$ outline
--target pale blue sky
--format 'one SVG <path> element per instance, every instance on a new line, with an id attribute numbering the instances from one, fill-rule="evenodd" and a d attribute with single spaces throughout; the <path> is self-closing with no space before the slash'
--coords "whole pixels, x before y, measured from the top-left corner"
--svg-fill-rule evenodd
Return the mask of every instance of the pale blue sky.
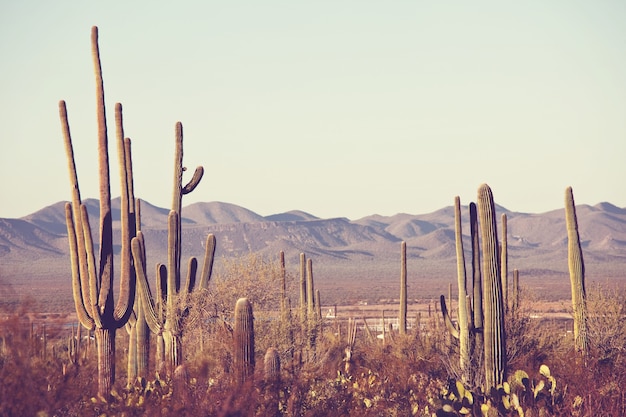
<path id="1" fill-rule="evenodd" d="M 136 195 L 162 207 L 170 207 L 175 121 L 184 122 L 186 166 L 205 165 L 206 175 L 199 187 L 182 201 L 184 205 L 199 201 L 223 201 L 241 205 L 265 216 L 298 208 L 321 217 L 359 218 L 371 214 L 426 213 L 451 204 L 457 194 L 465 205 L 474 199 L 480 183 L 490 183 L 497 203 L 515 211 L 542 212 L 562 207 L 565 187 L 572 185 L 577 203 L 595 204 L 605 200 L 625 208 L 626 202 L 626 1 L 479 1 L 332 1 L 249 1 L 147 2 L 25 1 L 0 3 L 0 217 L 20 217 L 71 196 L 57 107 L 60 98 L 67 101 L 83 198 L 97 196 L 95 90 L 90 52 L 90 27 L 99 26 L 110 137 L 114 140 L 113 105 L 123 103 L 126 134 L 133 140 Z M 113 177 L 112 193 L 118 195 L 118 181 Z M 112 156 L 112 172 L 117 172 L 116 155 Z"/>

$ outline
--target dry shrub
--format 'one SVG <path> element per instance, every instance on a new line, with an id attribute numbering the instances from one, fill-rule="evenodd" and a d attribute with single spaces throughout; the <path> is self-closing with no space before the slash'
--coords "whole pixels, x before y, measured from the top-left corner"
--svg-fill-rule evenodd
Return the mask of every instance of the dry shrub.
<path id="1" fill-rule="evenodd" d="M 305 351 L 296 304 L 292 316 L 284 320 L 279 313 L 282 273 L 279 264 L 254 256 L 229 261 L 213 279 L 208 290 L 194 292 L 188 300 L 191 306 L 186 312 L 183 344 L 187 374 L 177 382 L 175 391 L 171 382 L 153 379 L 133 384 L 128 391 L 124 380 L 126 333 L 119 330 L 117 344 L 118 378 L 115 386 L 116 394 L 110 403 L 93 402 L 95 361 L 89 359 L 71 367 L 68 362 L 66 335 L 61 331 L 49 335 L 47 356 L 42 355 L 42 342 L 31 330 L 27 313 L 33 307 L 26 305 L 21 310 L 0 315 L 0 415 L 47 415 L 70 416 L 82 415 L 227 416 L 430 416 L 442 406 L 442 390 L 459 376 L 458 343 L 450 338 L 438 314 L 425 319 L 405 336 L 394 333 L 392 342 L 369 337 L 363 327 L 359 328 L 349 361 L 346 360 L 347 334 L 336 322 L 321 321 L 315 352 L 300 363 L 296 358 Z M 536 300 L 528 291 L 524 292 L 519 310 L 506 318 L 509 371 L 521 369 L 536 379 L 539 366 L 545 362 L 558 382 L 556 400 L 547 407 L 530 404 L 527 415 L 542 415 L 609 416 L 626 415 L 626 405 L 622 387 L 626 384 L 626 330 L 624 322 L 626 299 L 624 293 L 610 288 L 594 287 L 588 291 L 590 355 L 586 360 L 573 350 L 573 336 L 567 332 L 570 322 L 530 319 Z M 271 385 L 264 381 L 262 366 L 257 365 L 255 378 L 235 389 L 232 383 L 232 319 L 236 300 L 244 295 L 254 302 L 257 360 L 259 365 L 267 347 L 277 347 L 281 356 L 281 382 Z M 295 284 L 293 277 L 287 276 L 288 293 L 294 301 Z M 473 365 L 477 374 L 482 367 L 477 358 Z"/>

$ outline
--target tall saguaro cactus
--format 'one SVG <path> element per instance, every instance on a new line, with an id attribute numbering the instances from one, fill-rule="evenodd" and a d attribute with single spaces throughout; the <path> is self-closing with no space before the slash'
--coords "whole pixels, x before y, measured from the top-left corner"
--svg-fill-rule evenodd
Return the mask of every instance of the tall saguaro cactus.
<path id="1" fill-rule="evenodd" d="M 400 296 L 399 325 L 399 330 L 400 334 L 406 334 L 407 330 L 407 261 L 406 242 L 402 240 L 401 245 L 401 263 Z"/>
<path id="2" fill-rule="evenodd" d="M 568 241 L 568 264 L 570 276 L 573 309 L 574 321 L 574 332 L 575 348 L 585 356 L 587 355 L 588 349 L 587 318 L 586 305 L 585 274 L 583 257 L 578 230 L 578 226 L 575 205 L 572 188 L 568 186 L 565 192 L 565 212 Z"/>
<path id="3" fill-rule="evenodd" d="M 183 165 L 183 127 L 181 122 L 177 122 L 175 126 L 175 147 L 174 170 L 173 192 L 172 199 L 172 206 L 171 210 L 177 212 L 179 217 L 179 221 L 177 225 L 176 234 L 176 243 L 178 247 L 178 251 L 174 260 L 174 269 L 176 274 L 180 275 L 181 252 L 180 249 L 182 226 L 181 224 L 182 200 L 183 195 L 190 193 L 197 187 L 203 175 L 204 171 L 202 166 L 197 167 L 191 180 L 183 187 L 183 174 L 186 169 Z M 167 266 L 171 269 L 171 264 Z"/>
<path id="4" fill-rule="evenodd" d="M 175 150 L 174 183 L 172 208 L 168 216 L 168 245 L 167 266 L 157 266 L 157 284 L 156 299 L 152 297 L 146 275 L 145 246 L 141 232 L 133 241 L 132 253 L 139 282 L 139 288 L 147 324 L 152 332 L 157 334 L 157 361 L 165 363 L 167 373 L 171 375 L 178 366 L 182 364 L 182 319 L 185 311 L 188 307 L 186 298 L 196 287 L 196 279 L 198 264 L 196 257 L 189 258 L 186 280 L 183 282 L 180 264 L 182 251 L 181 224 L 182 196 L 193 191 L 199 183 L 204 171 L 201 166 L 197 167 L 191 180 L 183 186 L 182 177 L 185 170 L 183 163 L 183 128 L 181 123 L 177 121 L 175 131 Z M 216 244 L 214 234 L 209 234 L 206 241 L 204 261 L 198 287 L 205 289 L 208 288 L 213 265 Z"/>
<path id="5" fill-rule="evenodd" d="M 132 164 L 130 154 L 130 139 L 124 138 L 121 104 L 116 104 L 115 114 L 121 185 L 121 263 L 118 301 L 114 301 L 113 234 L 109 166 L 108 141 L 102 72 L 98 42 L 98 28 L 94 26 L 91 31 L 92 57 L 95 69 L 98 136 L 98 157 L 100 210 L 99 257 L 96 258 L 87 209 L 81 200 L 65 101 L 60 101 L 59 110 L 69 168 L 72 202 L 65 205 L 65 212 L 70 250 L 73 293 L 77 313 L 80 323 L 89 330 L 94 329 L 98 352 L 98 393 L 101 398 L 108 398 L 115 378 L 115 340 L 116 330 L 125 325 L 131 315 L 135 293 L 136 283 L 130 255 L 131 240 L 135 233 L 134 207 L 135 203 L 132 181 Z"/>
<path id="6" fill-rule="evenodd" d="M 502 288 L 504 304 L 505 311 L 508 311 L 509 307 L 508 286 L 509 288 L 508 281 L 508 232 L 507 217 L 506 213 L 502 213 L 501 217 L 502 231 L 501 254 L 501 272 Z"/>
<path id="7" fill-rule="evenodd" d="M 504 307 L 499 260 L 495 207 L 492 191 L 487 184 L 483 184 L 479 187 L 477 200 L 479 216 L 483 259 L 482 259 L 484 314 L 484 332 L 485 390 L 487 392 L 496 387 L 505 380 L 506 370 L 506 344 L 504 322 Z"/>
<path id="8" fill-rule="evenodd" d="M 467 372 L 469 368 L 470 348 L 469 334 L 470 322 L 468 315 L 465 260 L 462 237 L 460 197 L 456 196 L 455 199 L 455 242 L 457 261 L 458 300 L 459 303 L 458 308 L 460 359 L 460 366 L 464 376 L 467 380 Z"/>
<path id="9" fill-rule="evenodd" d="M 447 328 L 450 334 L 459 340 L 459 362 L 462 378 L 464 382 L 468 382 L 470 378 L 469 374 L 470 366 L 470 331 L 472 328 L 472 319 L 471 300 L 467 293 L 466 284 L 467 279 L 466 275 L 465 260 L 462 237 L 461 211 L 460 198 L 456 195 L 454 204 L 455 216 L 455 241 L 457 264 L 458 304 L 458 325 L 455 327 L 449 315 L 444 296 L 439 297 L 443 316 Z M 474 307 L 481 309 L 481 304 Z M 450 293 L 448 298 L 451 299 Z"/>

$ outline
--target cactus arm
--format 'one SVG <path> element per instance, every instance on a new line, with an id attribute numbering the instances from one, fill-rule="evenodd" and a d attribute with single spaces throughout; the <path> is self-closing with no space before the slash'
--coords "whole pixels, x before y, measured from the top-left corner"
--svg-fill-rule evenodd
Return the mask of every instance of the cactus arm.
<path id="1" fill-rule="evenodd" d="M 216 237 L 212 234 L 208 234 L 205 245 L 205 254 L 200 279 L 199 287 L 202 289 L 208 289 L 209 283 L 211 278 L 214 260 L 216 245 Z"/>
<path id="2" fill-rule="evenodd" d="M 469 351 L 470 347 L 469 336 L 469 324 L 466 301 L 467 292 L 466 287 L 466 274 L 464 252 L 462 237 L 461 210 L 460 203 L 460 197 L 456 196 L 455 199 L 455 242 L 457 262 L 458 296 L 458 300 L 459 304 L 458 308 L 460 359 L 461 370 L 465 374 L 469 367 Z"/>
<path id="3" fill-rule="evenodd" d="M 70 251 L 72 282 L 73 296 L 78 319 L 82 325 L 91 330 L 94 328 L 94 322 L 87 311 L 85 303 L 89 303 L 89 298 L 85 298 L 84 293 L 89 294 L 89 291 L 83 291 L 79 267 L 79 258 L 76 231 L 73 218 L 71 203 L 66 203 L 65 208 L 65 212 Z"/>
<path id="4" fill-rule="evenodd" d="M 93 240 L 86 206 L 83 204 L 81 207 L 81 211 L 83 230 L 87 256 L 87 267 L 89 278 L 89 286 L 91 305 L 87 307 L 89 312 L 91 309 L 91 316 L 95 323 L 96 328 L 102 328 L 103 326 L 101 316 L 104 312 L 104 308 L 100 308 L 97 302 L 100 289 L 96 269 L 96 264 L 94 254 Z"/>
<path id="5" fill-rule="evenodd" d="M 109 305 L 112 301 L 113 257 L 113 240 L 110 184 L 109 161 L 106 116 L 103 79 L 98 42 L 98 28 L 94 25 L 91 32 L 91 38 L 92 56 L 96 81 L 96 99 L 98 134 L 98 156 L 99 178 L 100 220 L 100 262 L 98 276 L 100 287 L 98 305 L 103 306 Z"/>
<path id="6" fill-rule="evenodd" d="M 82 220 L 80 211 L 81 201 L 80 193 L 71 137 L 71 136 L 65 101 L 61 100 L 59 103 L 59 113 L 63 132 L 64 142 L 68 164 L 68 168 L 70 180 L 71 196 L 74 223 L 77 237 L 76 243 L 77 243 L 79 273 L 83 303 L 91 305 L 89 290 L 88 280 L 87 261 L 82 230 Z"/>
<path id="7" fill-rule="evenodd" d="M 452 336 L 457 339 L 459 339 L 459 330 L 453 323 L 449 315 L 445 300 L 445 296 L 441 294 L 440 298 L 440 302 L 441 310 L 446 327 L 451 335 Z"/>
<path id="8" fill-rule="evenodd" d="M 139 289 L 138 293 L 142 301 L 141 306 L 144 312 L 145 319 L 151 331 L 156 334 L 162 331 L 162 321 L 160 321 L 159 314 L 155 308 L 155 304 L 150 290 L 145 272 L 146 270 L 145 263 L 144 250 L 142 241 L 143 237 L 141 231 L 132 241 L 132 252 L 137 278 Z"/>
<path id="9" fill-rule="evenodd" d="M 131 240 L 136 234 L 136 227 L 134 215 L 134 209 L 135 205 L 132 182 L 132 162 L 130 156 L 130 140 L 124 138 L 122 107 L 121 103 L 116 103 L 115 111 L 118 157 L 120 169 L 121 215 L 121 238 L 119 294 L 114 312 L 114 318 L 118 321 L 120 326 L 127 321 L 133 309 L 135 299 L 136 283 L 136 276 L 134 268 L 131 262 Z"/>
<path id="10" fill-rule="evenodd" d="M 182 195 L 185 195 L 192 192 L 197 186 L 199 184 L 204 172 L 204 168 L 202 166 L 198 166 L 195 170 L 191 180 L 183 187 L 182 187 L 181 191 Z"/>
<path id="11" fill-rule="evenodd" d="M 195 257 L 191 257 L 188 262 L 187 278 L 184 290 L 184 294 L 190 294 L 193 290 L 195 286 L 197 273 L 198 265 L 197 259 Z"/>
<path id="12" fill-rule="evenodd" d="M 157 262 L 156 269 L 156 293 L 157 297 L 156 302 L 157 311 L 159 315 L 159 321 L 163 324 L 165 320 L 164 316 L 165 308 L 165 301 L 167 297 L 167 277 L 168 275 L 166 266 Z"/>
<path id="13" fill-rule="evenodd" d="M 475 203 L 471 202 L 469 205 L 470 219 L 470 227 L 472 254 L 473 305 L 473 316 L 474 328 L 482 331 L 483 323 L 482 280 L 481 271 L 481 262 L 479 246 L 479 240 L 478 219 L 477 208 Z"/>
<path id="14" fill-rule="evenodd" d="M 313 273 L 312 260 L 310 257 L 307 261 L 307 306 L 307 316 L 309 320 L 313 320 L 315 313 L 315 301 L 314 282 Z"/>

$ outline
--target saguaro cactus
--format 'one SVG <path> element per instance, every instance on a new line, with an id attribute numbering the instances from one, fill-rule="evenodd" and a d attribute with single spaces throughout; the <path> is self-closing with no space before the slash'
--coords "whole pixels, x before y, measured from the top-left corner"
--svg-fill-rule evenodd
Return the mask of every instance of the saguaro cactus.
<path id="1" fill-rule="evenodd" d="M 108 142 L 103 81 L 98 42 L 98 29 L 94 26 L 91 31 L 92 56 L 95 69 L 98 135 L 98 154 L 100 211 L 99 258 L 96 258 L 87 209 L 81 201 L 70 131 L 65 102 L 60 100 L 59 110 L 69 168 L 72 202 L 65 205 L 65 212 L 70 249 L 73 293 L 77 315 L 81 324 L 89 330 L 94 329 L 98 352 L 98 395 L 104 399 L 109 396 L 115 376 L 115 331 L 127 322 L 131 314 L 135 292 L 135 276 L 130 259 L 130 242 L 135 233 L 134 216 L 135 201 L 132 184 L 132 164 L 130 154 L 130 139 L 124 138 L 122 120 L 122 106 L 118 103 L 115 108 L 118 151 L 121 177 L 121 258 L 119 296 L 115 304 L 113 292 L 114 271 L 113 266 L 113 236 L 109 165 Z"/>
<path id="2" fill-rule="evenodd" d="M 462 238 L 461 213 L 460 199 L 457 195 L 455 198 L 455 241 L 457 260 L 458 301 L 459 342 L 460 350 L 460 364 L 461 370 L 467 379 L 466 373 L 469 367 L 470 348 L 469 333 L 469 324 L 467 302 L 466 277 L 465 261 Z"/>
<path id="3" fill-rule="evenodd" d="M 189 259 L 187 278 L 182 286 L 180 276 L 170 272 L 175 267 L 167 268 L 162 264 L 157 264 L 157 286 L 154 298 L 150 289 L 145 271 L 145 253 L 143 235 L 140 231 L 137 236 L 132 242 L 132 248 L 139 285 L 139 291 L 146 321 L 151 331 L 157 335 L 157 360 L 160 365 L 164 363 L 169 376 L 178 366 L 182 365 L 182 337 L 183 327 L 182 322 L 185 309 L 189 308 L 186 298 L 195 288 L 197 268 L 197 259 L 193 257 Z M 168 235 L 170 239 L 170 246 L 168 250 L 168 264 L 173 265 L 176 257 L 175 250 L 172 246 L 176 236 L 176 228 L 178 221 L 177 212 L 171 211 L 168 217 Z M 215 237 L 209 233 L 205 247 L 205 262 L 212 263 L 215 247 Z M 209 279 L 201 279 L 201 282 L 208 284 Z"/>
<path id="4" fill-rule="evenodd" d="M 312 259 L 308 258 L 306 272 L 307 280 L 306 291 L 307 299 L 307 325 L 308 329 L 307 340 L 310 357 L 315 357 L 316 344 L 318 320 L 315 299 L 315 294 Z"/>
<path id="5" fill-rule="evenodd" d="M 254 375 L 255 361 L 254 326 L 253 309 L 251 304 L 247 298 L 241 298 L 236 301 L 233 333 L 235 346 L 234 347 L 234 363 L 237 383 L 241 384 Z"/>
<path id="6" fill-rule="evenodd" d="M 455 241 L 457 262 L 458 306 L 458 327 L 453 325 L 448 313 L 444 296 L 439 297 L 443 316 L 447 327 L 451 335 L 459 340 L 459 361 L 462 378 L 465 382 L 469 382 L 470 348 L 471 308 L 466 286 L 466 273 L 464 252 L 462 238 L 461 210 L 460 199 L 457 195 L 454 203 L 455 215 Z"/>
<path id="7" fill-rule="evenodd" d="M 129 336 L 128 357 L 127 369 L 128 373 L 127 378 L 127 385 L 130 387 L 135 381 L 137 377 L 148 378 L 149 367 L 150 349 L 149 329 L 140 296 L 136 295 L 133 311 L 125 327 Z M 138 234 L 141 229 L 141 207 L 140 200 L 136 199 L 136 228 Z M 145 260 L 145 252 L 143 256 Z"/>
<path id="8" fill-rule="evenodd" d="M 509 308 L 508 286 L 508 234 L 507 217 L 506 213 L 502 213 L 501 217 L 502 231 L 501 254 L 501 273 L 502 287 L 504 306 L 506 312 Z"/>
<path id="9" fill-rule="evenodd" d="M 198 186 L 204 172 L 202 167 L 197 167 L 191 180 L 183 187 L 182 174 L 186 169 L 182 166 L 183 150 L 183 128 L 181 123 L 177 121 L 175 131 L 175 151 L 174 186 L 172 208 L 168 216 L 168 253 L 167 266 L 157 266 L 157 284 L 156 299 L 152 298 L 146 275 L 145 246 L 141 232 L 133 241 L 132 253 L 139 282 L 139 290 L 148 325 L 151 331 L 157 334 L 157 361 L 165 363 L 167 373 L 171 375 L 176 368 L 182 364 L 182 320 L 185 310 L 189 307 L 186 303 L 186 298 L 195 289 L 198 263 L 195 257 L 189 259 L 186 279 L 183 284 L 180 263 L 182 250 L 181 233 L 181 209 L 182 196 L 191 192 Z M 214 235 L 209 233 L 206 240 L 204 261 L 199 282 L 199 288 L 208 288 L 213 265 L 216 242 Z"/>
<path id="10" fill-rule="evenodd" d="M 473 283 L 472 287 L 473 303 L 473 328 L 482 330 L 483 326 L 483 297 L 482 284 L 481 263 L 479 237 L 477 208 L 475 202 L 469 203 L 470 223 L 470 230 L 472 254 L 472 277 Z M 483 348 L 483 332 L 475 332 L 474 343 L 474 351 L 482 352 Z"/>
<path id="11" fill-rule="evenodd" d="M 487 184 L 482 184 L 478 191 L 478 212 L 480 220 L 480 225 L 482 249 L 482 268 L 484 283 L 483 289 L 484 309 L 484 331 L 485 391 L 487 392 L 504 382 L 506 371 L 506 344 L 504 322 L 504 308 L 498 251 L 497 230 L 495 212 L 495 206 L 491 189 Z"/>
<path id="12" fill-rule="evenodd" d="M 513 281 L 511 310 L 514 315 L 518 314 L 520 299 L 519 276 L 519 269 L 513 269 Z"/>
<path id="13" fill-rule="evenodd" d="M 307 290 L 306 267 L 306 257 L 305 253 L 300 253 L 300 316 L 302 331 L 303 335 L 306 331 L 307 303 Z"/>
<path id="14" fill-rule="evenodd" d="M 588 345 L 586 300 L 584 263 L 578 228 L 575 205 L 572 188 L 567 186 L 565 193 L 565 211 L 568 241 L 568 264 L 570 276 L 573 309 L 574 321 L 574 332 L 575 348 L 585 356 L 587 355 Z"/>
<path id="15" fill-rule="evenodd" d="M 271 346 L 266 352 L 264 359 L 264 373 L 265 379 L 267 383 L 277 383 L 280 379 L 280 357 L 277 349 Z"/>
<path id="16" fill-rule="evenodd" d="M 400 299 L 399 322 L 399 334 L 406 334 L 407 328 L 407 275 L 406 242 L 402 241 L 401 244 L 401 263 L 400 286 Z"/>

